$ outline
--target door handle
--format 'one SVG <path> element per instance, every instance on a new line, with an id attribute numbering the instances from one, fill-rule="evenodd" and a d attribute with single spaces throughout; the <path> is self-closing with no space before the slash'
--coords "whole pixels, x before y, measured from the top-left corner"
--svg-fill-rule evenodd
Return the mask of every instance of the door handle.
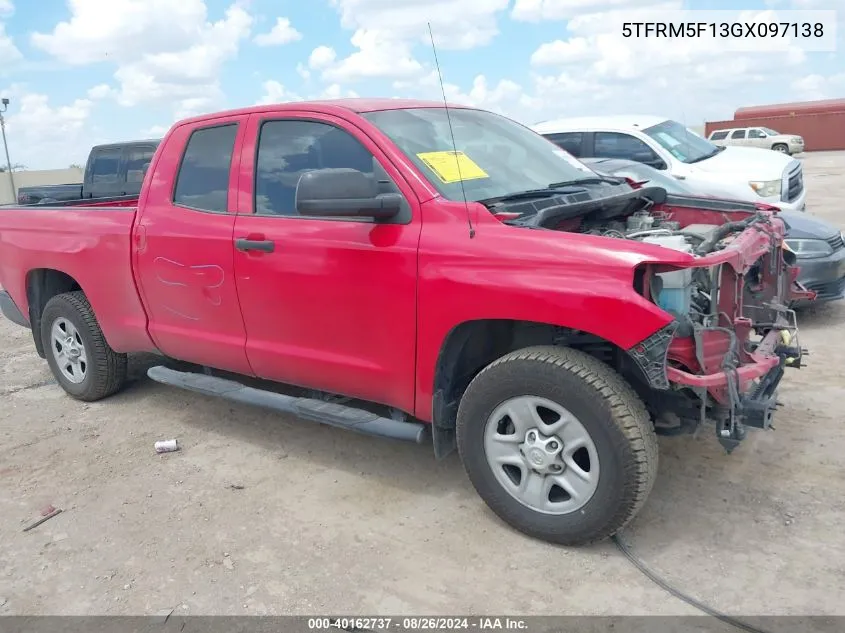
<path id="1" fill-rule="evenodd" d="M 236 248 L 241 251 L 260 251 L 270 253 L 275 251 L 275 243 L 271 240 L 254 240 L 243 238 L 237 238 L 234 243 Z"/>

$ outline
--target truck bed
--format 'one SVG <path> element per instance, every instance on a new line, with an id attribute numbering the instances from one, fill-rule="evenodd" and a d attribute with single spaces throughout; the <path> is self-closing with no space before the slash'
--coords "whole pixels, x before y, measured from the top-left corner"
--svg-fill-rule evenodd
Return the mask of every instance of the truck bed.
<path id="1" fill-rule="evenodd" d="M 58 271 L 71 278 L 85 280 L 86 287 L 82 288 L 92 305 L 109 344 L 117 351 L 153 350 L 153 346 L 146 331 L 147 320 L 132 277 L 131 254 L 131 234 L 137 206 L 106 206 L 96 204 L 83 206 L 13 206 L 0 208 L 0 277 L 13 285 L 5 288 L 23 314 L 28 315 L 27 285 L 32 281 L 32 271 L 28 277 L 22 271 L 43 270 Z"/>

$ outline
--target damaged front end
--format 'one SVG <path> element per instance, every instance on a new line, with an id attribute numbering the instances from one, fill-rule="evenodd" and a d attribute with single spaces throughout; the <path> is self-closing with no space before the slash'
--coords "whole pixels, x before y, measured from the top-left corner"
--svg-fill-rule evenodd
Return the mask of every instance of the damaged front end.
<path id="1" fill-rule="evenodd" d="M 671 323 L 627 351 L 643 378 L 638 388 L 652 412 L 658 432 L 673 434 L 698 431 L 708 421 L 715 421 L 717 438 L 730 453 L 747 434 L 747 427 L 770 429 L 777 403 L 777 388 L 786 368 L 801 368 L 805 351 L 800 347 L 796 314 L 787 307 L 795 299 L 812 299 L 815 295 L 798 284 L 794 255 L 783 247 L 784 225 L 775 215 L 767 212 L 748 213 L 742 220 L 708 224 L 685 222 L 685 209 L 673 209 L 674 229 L 661 237 L 670 248 L 679 244 L 695 257 L 688 266 L 645 264 L 636 273 L 637 290 L 675 318 Z"/>

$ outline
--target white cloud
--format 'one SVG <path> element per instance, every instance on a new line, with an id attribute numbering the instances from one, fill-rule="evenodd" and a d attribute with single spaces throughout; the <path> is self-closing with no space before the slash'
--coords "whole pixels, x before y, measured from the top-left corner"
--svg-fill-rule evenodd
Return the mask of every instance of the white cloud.
<path id="1" fill-rule="evenodd" d="M 538 22 L 548 20 L 564 20 L 585 13 L 600 13 L 611 9 L 626 8 L 637 8 L 655 4 L 654 0 L 515 0 L 511 15 L 514 20 L 532 22 Z"/>
<path id="2" fill-rule="evenodd" d="M 92 100 L 101 100 L 115 95 L 113 88 L 107 84 L 99 84 L 87 90 L 87 97 Z"/>
<path id="3" fill-rule="evenodd" d="M 310 78 L 311 74 L 307 67 L 300 62 L 296 67 L 296 71 L 303 80 L 308 81 Z"/>
<path id="4" fill-rule="evenodd" d="M 316 70 L 324 69 L 331 65 L 336 60 L 336 53 L 333 48 L 321 45 L 315 48 L 310 54 L 308 62 L 309 67 Z"/>
<path id="5" fill-rule="evenodd" d="M 264 91 L 264 95 L 255 104 L 262 105 L 292 101 L 298 101 L 302 99 L 297 95 L 288 91 L 283 84 L 275 80 L 270 80 L 263 82 L 262 87 Z"/>
<path id="6" fill-rule="evenodd" d="M 65 105 L 53 105 L 47 95 L 27 92 L 19 86 L 13 86 L 3 92 L 13 97 L 12 109 L 6 116 L 6 130 L 11 158 L 14 163 L 20 163 L 34 169 L 45 168 L 63 168 L 70 164 L 83 161 L 91 142 L 87 127 L 93 105 L 90 99 L 78 99 Z"/>
<path id="7" fill-rule="evenodd" d="M 274 26 L 269 32 L 257 35 L 254 39 L 255 43 L 260 46 L 271 46 L 282 45 L 302 39 L 302 34 L 293 27 L 289 19 L 284 17 L 278 17 Z"/>
<path id="8" fill-rule="evenodd" d="M 212 109 L 223 100 L 219 77 L 223 63 L 236 56 L 241 41 L 249 36 L 253 18 L 238 4 L 233 4 L 227 9 L 223 18 L 213 22 L 209 21 L 205 2 L 201 0 L 184 0 L 177 4 L 169 0 L 69 0 L 72 18 L 56 25 L 51 33 L 35 33 L 31 36 L 32 44 L 68 64 L 83 65 L 106 61 L 117 65 L 114 75 L 117 84 L 112 94 L 122 106 L 154 103 L 160 105 L 172 104 L 178 114 L 192 114 Z M 108 94 L 97 88 L 102 98 Z"/>
<path id="9" fill-rule="evenodd" d="M 353 82 L 365 79 L 389 79 L 415 76 L 424 72 L 423 66 L 412 57 L 409 44 L 394 40 L 384 32 L 379 30 L 360 30 L 355 32 L 351 39 L 352 44 L 360 50 L 343 59 L 323 66 L 322 76 L 325 80 L 333 82 Z"/>
<path id="10" fill-rule="evenodd" d="M 343 27 L 354 31 L 350 41 L 357 50 L 345 58 L 324 63 L 322 77 L 329 82 L 353 82 L 368 79 L 406 79 L 423 75 L 426 69 L 413 55 L 414 46 L 421 44 L 429 46 L 430 37 L 428 28 L 429 22 L 437 47 L 441 49 L 466 50 L 488 44 L 498 34 L 497 15 L 507 9 L 510 0 L 465 0 L 459 4 L 448 0 L 405 0 L 399 3 L 392 0 L 330 0 L 331 4 L 339 10 Z"/>
<path id="11" fill-rule="evenodd" d="M 795 100 L 812 100 L 833 98 L 841 95 L 845 90 L 845 72 L 825 77 L 819 74 L 811 74 L 796 79 L 791 83 L 790 87 L 795 96 Z"/>
<path id="12" fill-rule="evenodd" d="M 141 131 L 141 135 L 146 138 L 160 138 L 164 136 L 167 132 L 169 130 L 169 126 L 158 125 L 154 125 Z"/>
<path id="13" fill-rule="evenodd" d="M 0 0 L 0 17 L 4 17 L 10 15 L 14 12 L 14 6 L 11 0 Z"/>
<path id="14" fill-rule="evenodd" d="M 11 66 L 12 63 L 23 59 L 23 56 L 14 43 L 11 37 L 6 34 L 4 22 L 0 22 L 0 60 L 2 60 L 3 65 Z"/>

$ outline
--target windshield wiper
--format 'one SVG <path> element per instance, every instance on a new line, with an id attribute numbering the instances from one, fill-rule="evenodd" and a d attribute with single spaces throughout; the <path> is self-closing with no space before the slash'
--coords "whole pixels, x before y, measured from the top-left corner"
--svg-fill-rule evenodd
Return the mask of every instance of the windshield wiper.
<path id="1" fill-rule="evenodd" d="M 626 182 L 621 178 L 611 178 L 596 176 L 598 177 L 588 177 L 567 181 L 553 183 L 548 186 L 549 189 L 561 188 L 571 186 L 597 184 L 610 184 L 617 185 Z"/>
<path id="2" fill-rule="evenodd" d="M 724 146 L 717 147 L 711 152 L 689 161 L 688 160 L 688 164 L 696 163 L 710 158 L 725 150 L 727 148 Z"/>
<path id="3" fill-rule="evenodd" d="M 526 190 L 489 198 L 478 200 L 479 203 L 486 204 L 494 203 L 504 201 L 537 198 L 543 198 L 570 193 L 576 193 L 584 190 L 581 188 L 557 185 L 547 188 Z"/>

